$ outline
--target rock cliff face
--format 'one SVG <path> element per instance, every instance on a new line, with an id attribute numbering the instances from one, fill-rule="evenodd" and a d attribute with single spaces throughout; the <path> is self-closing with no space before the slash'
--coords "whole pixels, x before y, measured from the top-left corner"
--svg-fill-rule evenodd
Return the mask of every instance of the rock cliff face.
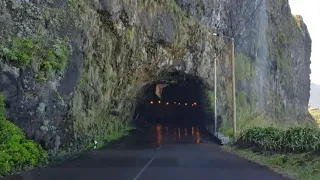
<path id="1" fill-rule="evenodd" d="M 208 97 L 212 97 L 214 67 L 212 62 L 216 57 L 218 61 L 218 111 L 226 125 L 231 116 L 231 79 L 230 44 L 227 39 L 212 36 L 213 32 L 236 37 L 237 102 L 241 107 L 238 111 L 266 112 L 269 116 L 279 120 L 283 117 L 289 117 L 293 120 L 303 120 L 308 108 L 311 41 L 306 27 L 301 18 L 292 16 L 287 0 L 254 1 L 250 0 L 233 1 L 217 0 L 204 0 L 196 2 L 192 0 L 138 0 L 50 0 L 41 1 L 35 0 L 2 0 L 0 4 L 0 93 L 6 95 L 7 117 L 25 131 L 28 136 L 39 142 L 54 155 L 61 150 L 69 152 L 79 151 L 85 148 L 94 140 L 101 140 L 112 132 L 124 129 L 133 118 L 137 99 L 148 85 L 159 80 L 166 80 L 168 72 L 179 71 L 199 78 L 208 86 L 206 90 Z M 213 122 L 206 124 L 210 131 Z M 246 20 L 251 17 L 247 24 Z"/>

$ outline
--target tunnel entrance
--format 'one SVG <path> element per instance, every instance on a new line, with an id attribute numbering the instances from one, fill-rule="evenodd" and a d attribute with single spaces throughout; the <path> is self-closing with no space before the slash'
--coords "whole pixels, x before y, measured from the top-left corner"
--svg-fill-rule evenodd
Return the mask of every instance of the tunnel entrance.
<path id="1" fill-rule="evenodd" d="M 137 127 L 142 126 L 156 124 L 163 124 L 175 127 L 185 127 L 196 126 L 202 128 L 206 128 L 206 121 L 210 121 L 213 122 L 213 114 L 208 113 L 206 106 L 209 102 L 205 92 L 206 92 L 207 86 L 199 77 L 186 74 L 182 72 L 171 72 L 164 75 L 165 76 L 160 76 L 158 80 L 144 87 L 138 102 L 134 117 L 134 123 Z M 160 98 L 157 94 L 157 84 L 159 88 L 159 83 L 163 87 Z"/>

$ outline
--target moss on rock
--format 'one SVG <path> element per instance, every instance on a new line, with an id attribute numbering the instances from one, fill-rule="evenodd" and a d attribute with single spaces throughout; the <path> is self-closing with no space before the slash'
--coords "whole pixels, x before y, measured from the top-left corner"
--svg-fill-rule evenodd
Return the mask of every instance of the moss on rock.
<path id="1" fill-rule="evenodd" d="M 256 67 L 252 59 L 249 57 L 238 51 L 238 52 L 234 53 L 236 54 L 235 58 L 236 76 L 237 81 L 241 84 L 244 83 L 253 82 L 254 79 L 256 74 Z"/>
<path id="2" fill-rule="evenodd" d="M 0 57 L 10 64 L 15 64 L 22 68 L 28 66 L 32 67 L 36 74 L 36 76 L 39 80 L 44 81 L 53 79 L 56 75 L 60 75 L 65 70 L 69 54 L 69 50 L 66 42 L 59 40 L 47 41 L 40 37 L 38 39 L 24 38 L 16 38 L 9 42 L 7 46 L 2 46 L 0 49 Z"/>

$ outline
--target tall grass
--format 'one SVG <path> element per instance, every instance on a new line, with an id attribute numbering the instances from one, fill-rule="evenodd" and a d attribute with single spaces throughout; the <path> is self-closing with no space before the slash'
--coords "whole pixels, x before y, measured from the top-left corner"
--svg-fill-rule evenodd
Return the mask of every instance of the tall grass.
<path id="1" fill-rule="evenodd" d="M 269 128 L 267 127 L 272 127 L 280 129 L 286 129 L 296 127 L 304 127 L 311 128 L 315 127 L 315 124 L 319 123 L 320 126 L 320 109 L 319 111 L 315 111 L 310 114 L 313 114 L 315 119 L 319 119 L 318 120 L 317 122 L 308 121 L 306 120 L 296 121 L 284 119 L 274 119 L 263 113 L 256 112 L 256 111 L 249 107 L 247 108 L 242 108 L 237 111 L 237 119 L 236 123 L 237 131 L 237 136 L 239 136 L 241 132 L 251 128 L 260 127 Z M 218 130 L 223 134 L 229 137 L 232 137 L 233 133 L 233 127 L 232 120 L 231 118 L 224 121 L 223 120 L 222 127 Z"/>
<path id="2" fill-rule="evenodd" d="M 316 110 L 310 111 L 316 121 L 289 121 L 279 119 L 275 121 L 263 115 L 254 116 L 252 111 L 241 111 L 238 116 L 238 129 L 239 133 L 236 141 L 233 146 L 224 146 L 225 150 L 267 166 L 272 169 L 292 178 L 299 180 L 314 180 L 319 179 L 320 171 L 320 132 L 319 128 L 320 116 L 320 110 Z"/>
<path id="3" fill-rule="evenodd" d="M 237 140 L 236 145 L 240 147 L 252 148 L 256 148 L 260 150 L 268 151 L 281 152 L 293 152 L 297 153 L 310 152 L 320 152 L 320 133 L 319 129 L 315 128 L 305 127 L 293 127 L 286 129 L 280 129 L 273 127 L 266 127 L 268 128 L 260 127 L 254 127 L 241 132 Z"/>

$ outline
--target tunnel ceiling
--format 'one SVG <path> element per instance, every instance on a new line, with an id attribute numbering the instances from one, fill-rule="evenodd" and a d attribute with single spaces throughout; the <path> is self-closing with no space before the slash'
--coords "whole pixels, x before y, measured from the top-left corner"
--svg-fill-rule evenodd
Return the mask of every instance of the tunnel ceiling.
<path id="1" fill-rule="evenodd" d="M 164 72 L 160 73 L 154 82 L 154 84 L 159 83 L 173 85 L 188 86 L 189 84 L 193 84 L 198 83 L 198 84 L 203 86 L 207 86 L 201 78 L 197 76 L 190 74 L 186 74 L 185 72 L 179 71 L 175 71 L 171 72 Z"/>
<path id="2" fill-rule="evenodd" d="M 144 86 L 141 90 L 137 99 L 136 104 L 137 102 L 137 107 L 142 104 L 148 101 L 148 97 L 154 97 L 154 100 L 158 98 L 155 93 L 156 91 L 156 84 L 168 84 L 168 86 L 162 91 L 166 91 L 165 89 L 173 87 L 177 88 L 188 89 L 193 88 L 197 89 L 203 93 L 209 86 L 200 77 L 180 71 L 163 71 L 150 83 Z"/>

